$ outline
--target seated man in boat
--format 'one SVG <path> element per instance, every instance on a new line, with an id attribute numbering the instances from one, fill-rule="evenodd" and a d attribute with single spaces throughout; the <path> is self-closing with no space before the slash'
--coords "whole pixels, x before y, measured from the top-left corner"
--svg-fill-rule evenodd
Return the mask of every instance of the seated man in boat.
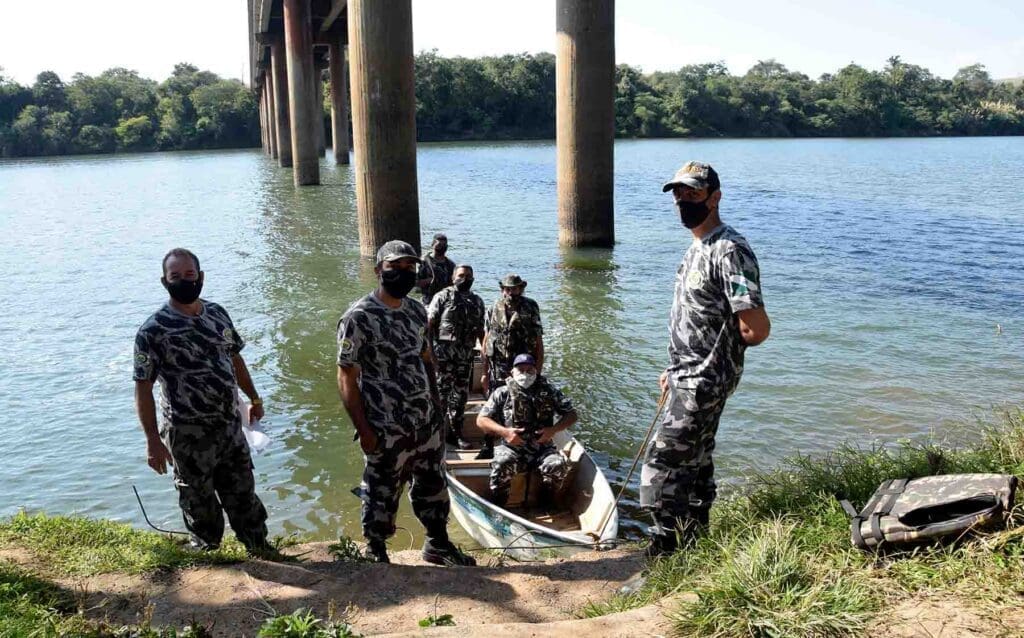
<path id="1" fill-rule="evenodd" d="M 491 501 L 502 508 L 507 504 L 512 481 L 516 474 L 535 468 L 540 472 L 547 496 L 553 496 L 560 489 L 569 469 L 568 461 L 551 442 L 555 434 L 572 426 L 577 421 L 577 414 L 570 400 L 538 373 L 536 360 L 529 354 L 519 354 L 514 360 L 512 373 L 504 385 L 493 392 L 479 414 L 477 424 L 485 433 L 499 437 L 504 443 L 495 449 L 490 476 Z M 560 419 L 554 421 L 556 413 Z"/>

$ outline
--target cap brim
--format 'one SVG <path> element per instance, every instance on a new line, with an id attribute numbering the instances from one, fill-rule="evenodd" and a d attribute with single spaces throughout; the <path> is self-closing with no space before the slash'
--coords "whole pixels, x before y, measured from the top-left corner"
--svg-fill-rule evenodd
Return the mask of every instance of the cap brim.
<path id="1" fill-rule="evenodd" d="M 684 185 L 698 190 L 706 188 L 706 184 L 696 179 L 688 179 L 684 178 L 684 179 L 675 180 L 668 182 L 663 185 L 663 192 L 667 192 L 677 185 Z"/>
<path id="2" fill-rule="evenodd" d="M 389 255 L 378 261 L 378 263 L 397 261 L 403 259 L 412 259 L 421 264 L 423 260 L 419 256 L 405 255 Z"/>

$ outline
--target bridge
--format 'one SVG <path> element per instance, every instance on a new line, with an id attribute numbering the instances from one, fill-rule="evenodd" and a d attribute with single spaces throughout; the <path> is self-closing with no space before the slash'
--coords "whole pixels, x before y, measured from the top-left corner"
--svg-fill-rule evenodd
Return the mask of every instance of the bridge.
<path id="1" fill-rule="evenodd" d="M 328 68 L 333 158 L 340 164 L 349 164 L 348 122 L 350 113 L 361 255 L 372 256 L 381 242 L 398 237 L 420 249 L 419 209 L 416 158 L 413 28 L 411 0 L 248 0 L 251 82 L 259 97 L 262 143 L 265 152 L 282 167 L 291 167 L 296 186 L 319 185 L 320 160 L 326 148 L 322 116 L 322 71 Z M 557 40 L 556 53 L 556 124 L 559 242 L 568 246 L 612 246 L 614 242 L 613 186 L 614 100 L 614 0 L 555 0 Z"/>

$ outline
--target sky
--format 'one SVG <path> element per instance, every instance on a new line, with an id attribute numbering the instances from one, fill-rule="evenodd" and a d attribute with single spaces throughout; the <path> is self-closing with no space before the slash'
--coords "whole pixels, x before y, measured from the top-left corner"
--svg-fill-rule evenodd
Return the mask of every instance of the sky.
<path id="1" fill-rule="evenodd" d="M 640 67 L 643 71 L 674 70 L 686 64 L 724 61 L 733 73 L 742 74 L 758 60 L 775 59 L 790 68 L 816 78 L 853 62 L 872 69 L 881 69 L 892 54 L 949 79 L 962 66 L 982 62 L 995 79 L 1024 76 L 1024 2 L 1017 0 L 900 0 L 833 0 L 717 0 L 709 3 L 684 0 L 617 0 L 616 5 L 616 61 Z M 123 66 L 156 80 L 167 78 L 176 62 L 186 61 L 225 77 L 248 79 L 246 0 L 175 0 L 171 3 L 133 0 L 50 0 L 46 3 L 0 0 L 0 65 L 3 75 L 29 85 L 41 70 L 54 70 L 67 82 L 76 71 L 94 75 L 110 67 Z M 555 0 L 413 0 L 415 51 L 436 49 L 440 55 L 474 56 L 555 50 Z"/>

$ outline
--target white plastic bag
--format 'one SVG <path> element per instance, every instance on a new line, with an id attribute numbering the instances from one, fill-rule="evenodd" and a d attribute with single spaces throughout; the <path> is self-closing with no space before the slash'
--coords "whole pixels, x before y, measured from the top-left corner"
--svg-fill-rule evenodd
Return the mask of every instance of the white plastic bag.
<path id="1" fill-rule="evenodd" d="M 249 404 L 242 398 L 241 393 L 236 392 L 237 402 L 237 407 L 241 417 L 242 429 L 251 452 L 258 455 L 270 445 L 270 439 L 263 429 L 258 419 L 250 424 L 249 417 Z"/>

